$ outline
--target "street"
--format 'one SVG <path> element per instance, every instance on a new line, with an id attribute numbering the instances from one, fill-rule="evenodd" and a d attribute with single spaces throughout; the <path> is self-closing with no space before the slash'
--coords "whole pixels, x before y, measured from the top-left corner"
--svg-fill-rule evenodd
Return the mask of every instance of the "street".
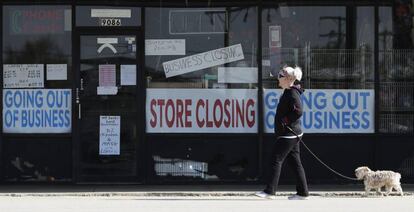
<path id="1" fill-rule="evenodd" d="M 88 197 L 76 196 L 72 197 L 64 196 L 59 197 L 55 196 L 47 197 L 25 196 L 21 197 L 5 196 L 0 196 L 0 212 L 33 212 L 37 211 L 46 212 L 66 212 L 73 211 L 104 212 L 115 211 L 119 212 L 140 211 L 160 212 L 162 211 L 175 212 L 194 211 L 201 212 L 206 211 L 210 212 L 229 211 L 241 212 L 264 211 L 286 211 L 327 212 L 382 211 L 414 212 L 414 196 L 371 197 L 367 198 L 353 197 L 335 197 L 329 198 L 325 197 L 313 196 L 308 200 L 302 201 L 288 201 L 286 196 L 281 196 L 274 200 L 260 199 L 252 196 L 242 197 L 237 196 L 231 197 L 182 197 L 178 196 L 160 197 L 125 196 L 105 197 Z"/>

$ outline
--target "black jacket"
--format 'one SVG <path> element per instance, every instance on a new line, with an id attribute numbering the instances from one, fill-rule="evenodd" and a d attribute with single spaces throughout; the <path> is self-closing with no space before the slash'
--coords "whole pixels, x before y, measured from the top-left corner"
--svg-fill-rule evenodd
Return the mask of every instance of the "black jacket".
<path id="1" fill-rule="evenodd" d="M 275 121 L 275 132 L 276 136 L 296 136 L 292 132 L 285 127 L 285 125 L 288 126 L 295 131 L 296 134 L 299 135 L 302 133 L 300 116 L 301 118 L 303 111 L 302 103 L 300 97 L 304 90 L 298 85 L 294 85 L 289 89 L 285 89 L 281 97 L 280 97 L 278 105 L 276 110 Z"/>

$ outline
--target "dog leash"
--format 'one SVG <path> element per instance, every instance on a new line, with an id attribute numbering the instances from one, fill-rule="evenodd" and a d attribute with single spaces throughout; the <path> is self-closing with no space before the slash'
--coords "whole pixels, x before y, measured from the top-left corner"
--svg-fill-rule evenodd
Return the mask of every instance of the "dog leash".
<path id="1" fill-rule="evenodd" d="M 292 130 L 289 126 L 285 125 L 287 129 L 293 133 L 303 145 L 311 154 L 312 156 L 328 169 L 339 176 L 349 180 L 359 181 L 357 180 L 359 179 L 355 178 L 349 177 L 342 174 L 332 168 L 325 163 L 311 151 L 309 147 L 302 141 L 301 137 L 298 136 L 293 129 Z"/>

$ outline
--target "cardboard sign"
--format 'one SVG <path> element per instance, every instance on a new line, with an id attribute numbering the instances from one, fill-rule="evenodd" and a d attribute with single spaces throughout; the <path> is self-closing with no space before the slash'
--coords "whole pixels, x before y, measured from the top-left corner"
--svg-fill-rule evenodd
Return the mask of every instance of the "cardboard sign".
<path id="1" fill-rule="evenodd" d="M 99 146 L 99 155 L 119 155 L 120 153 L 120 116 L 100 116 L 100 120 L 99 141 L 100 145 Z"/>
<path id="2" fill-rule="evenodd" d="M 44 75 L 43 64 L 3 64 L 3 88 L 44 88 Z"/>
<path id="3" fill-rule="evenodd" d="M 3 89 L 3 133 L 71 133 L 71 119 L 72 115 L 71 106 L 71 89 Z"/>
<path id="4" fill-rule="evenodd" d="M 244 59 L 244 56 L 241 44 L 235 45 L 206 52 L 174 60 L 165 62 L 163 63 L 163 67 L 165 72 L 166 78 L 167 78 L 195 71 L 204 69 L 206 68 L 224 64 Z"/>

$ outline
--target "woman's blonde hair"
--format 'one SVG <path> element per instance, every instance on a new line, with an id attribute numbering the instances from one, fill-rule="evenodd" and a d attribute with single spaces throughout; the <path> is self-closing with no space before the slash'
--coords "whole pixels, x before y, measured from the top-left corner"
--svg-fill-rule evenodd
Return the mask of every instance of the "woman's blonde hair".
<path id="1" fill-rule="evenodd" d="M 293 68 L 289 66 L 284 66 L 282 70 L 286 72 L 290 77 L 295 79 L 296 80 L 300 81 L 302 77 L 302 71 L 300 67 L 296 66 L 294 67 L 296 68 Z"/>

